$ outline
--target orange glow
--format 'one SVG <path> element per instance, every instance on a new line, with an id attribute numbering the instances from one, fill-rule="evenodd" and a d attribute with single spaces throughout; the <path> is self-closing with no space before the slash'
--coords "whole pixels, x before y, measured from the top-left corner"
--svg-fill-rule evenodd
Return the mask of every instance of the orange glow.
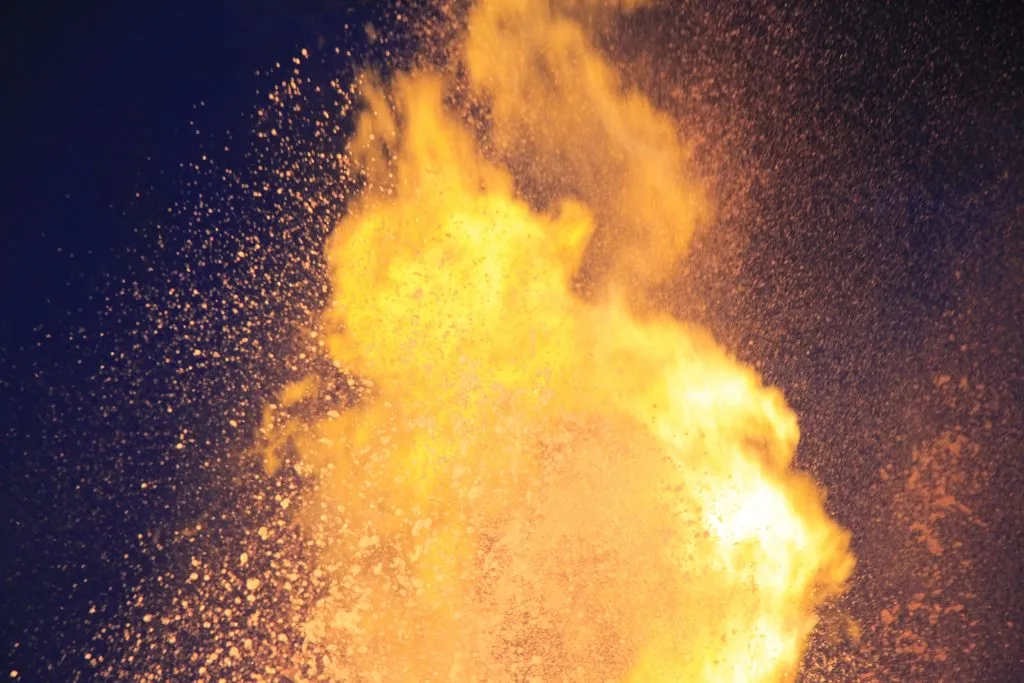
<path id="1" fill-rule="evenodd" d="M 309 488 L 299 517 L 329 588 L 305 620 L 306 643 L 324 654 L 314 668 L 317 681 L 785 681 L 794 679 L 820 601 L 840 591 L 853 566 L 846 533 L 827 517 L 813 481 L 789 468 L 800 433 L 785 399 L 699 329 L 649 309 L 643 294 L 683 257 L 693 229 L 712 215 L 707 200 L 688 172 L 687 152 L 671 120 L 638 93 L 624 90 L 613 67 L 591 46 L 581 26 L 540 0 L 483 0 L 471 11 L 459 51 L 467 83 L 446 71 L 405 73 L 383 87 L 365 79 L 364 108 L 350 151 L 367 184 L 329 243 L 332 297 L 316 331 L 330 360 L 353 377 L 361 400 L 300 424 L 265 424 L 274 437 L 265 457 L 271 470 L 279 465 L 283 440 L 291 441 Z M 491 117 L 485 126 L 470 127 L 445 98 L 461 93 L 487 103 Z M 318 393 L 316 376 L 285 389 L 282 406 Z M 572 285 L 582 274 L 595 286 L 585 298 Z"/>

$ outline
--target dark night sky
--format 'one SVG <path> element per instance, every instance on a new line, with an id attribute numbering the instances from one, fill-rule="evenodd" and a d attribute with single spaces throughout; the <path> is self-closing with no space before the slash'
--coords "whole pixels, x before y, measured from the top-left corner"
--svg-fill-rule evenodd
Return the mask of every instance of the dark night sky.
<path id="1" fill-rule="evenodd" d="M 2 266 L 4 291 L 20 291 L 19 297 L 5 297 L 5 314 L 26 324 L 6 325 L 4 335 L 18 335 L 11 343 L 24 343 L 26 330 L 52 311 L 76 307 L 78 293 L 67 289 L 68 277 L 92 277 L 137 240 L 138 224 L 152 220 L 152 207 L 173 202 L 175 167 L 193 160 L 199 147 L 191 122 L 206 130 L 239 130 L 255 103 L 257 87 L 268 84 L 255 73 L 292 58 L 299 46 L 314 46 L 321 35 L 339 39 L 344 22 L 363 23 L 369 13 L 337 2 L 273 3 L 218 0 L 207 3 L 93 3 L 31 2 L 7 4 L 3 23 L 4 143 L 7 181 L 3 184 L 5 244 Z M 158 195 L 142 208 L 133 209 L 134 191 L 154 187 Z M 86 265 L 73 263 L 71 253 Z"/>
<path id="2" fill-rule="evenodd" d="M 981 562 L 1004 620 L 1020 619 L 1021 524 L 1024 304 L 1024 16 L 1009 3 L 836 3 L 764 3 L 754 11 L 726 2 L 720 13 L 683 2 L 689 22 L 636 28 L 640 38 L 681 44 L 666 70 L 718 76 L 704 99 L 737 125 L 745 167 L 757 169 L 747 189 L 758 214 L 736 283 L 708 285 L 708 297 L 718 308 L 707 321 L 738 353 L 783 387 L 803 420 L 806 465 L 832 490 L 835 513 L 870 543 L 885 545 L 881 530 L 869 523 L 871 477 L 898 442 L 935 435 L 942 425 L 996 423 L 983 442 L 994 481 L 981 507 L 992 510 L 994 543 Z M 255 73 L 320 45 L 365 49 L 363 32 L 342 29 L 376 19 L 372 3 L 211 0 L 203 3 L 14 1 L 0 10 L 3 98 L 0 114 L 4 170 L 0 191 L 0 447 L 0 529 L 3 533 L 0 663 L 32 680 L 69 680 L 95 627 L 81 616 L 91 603 L 116 603 L 122 586 L 144 571 L 132 539 L 165 522 L 181 496 L 173 487 L 160 498 L 128 493 L 139 476 L 175 479 L 147 460 L 166 447 L 165 426 L 144 427 L 130 408 L 117 418 L 117 440 L 99 434 L 89 388 L 92 369 L 118 342 L 96 336 L 112 318 L 106 309 L 111 282 L 138 277 L 138 255 L 152 248 L 153 225 L 188 192 L 181 166 L 195 160 L 208 140 L 246 139 L 259 95 L 274 79 Z M 932 378 L 946 373 L 984 387 L 953 402 L 932 396 Z M 1021 654 L 996 652 L 983 680 L 1007 681 Z M 866 556 L 869 569 L 888 560 Z"/>

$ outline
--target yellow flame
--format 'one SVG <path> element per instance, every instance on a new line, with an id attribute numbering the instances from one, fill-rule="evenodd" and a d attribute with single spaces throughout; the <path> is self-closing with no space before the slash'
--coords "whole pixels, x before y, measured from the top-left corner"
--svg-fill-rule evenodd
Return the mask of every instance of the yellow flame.
<path id="1" fill-rule="evenodd" d="M 711 215 L 671 121 L 638 93 L 627 91 L 569 14 L 594 1 L 551 8 L 547 0 L 483 0 L 471 11 L 460 55 L 468 83 L 449 73 L 416 72 L 364 87 L 365 107 L 350 149 L 367 185 L 328 244 L 333 293 L 320 325 L 329 358 L 361 381 L 363 400 L 301 426 L 275 424 L 267 465 L 276 466 L 280 442 L 290 439 L 311 482 L 301 520 L 319 549 L 318 568 L 330 587 L 307 619 L 306 640 L 322 655 L 313 669 L 318 679 L 362 681 L 785 681 L 794 678 L 821 599 L 840 590 L 852 567 L 847 535 L 826 516 L 814 483 L 788 468 L 798 440 L 797 421 L 783 399 L 700 330 L 638 306 L 645 288 L 665 276 L 684 253 L 694 226 Z M 466 126 L 445 99 L 460 92 L 487 105 L 491 117 L 483 130 Z M 318 392 L 316 377 L 286 388 L 281 406 Z M 572 286 L 581 273 L 601 286 L 585 299 Z"/>

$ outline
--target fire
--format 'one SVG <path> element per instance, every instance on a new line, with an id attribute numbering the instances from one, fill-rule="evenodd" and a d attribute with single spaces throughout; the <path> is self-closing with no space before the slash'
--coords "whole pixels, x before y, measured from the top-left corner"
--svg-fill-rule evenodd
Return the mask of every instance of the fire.
<path id="1" fill-rule="evenodd" d="M 299 518 L 304 533 L 317 547 L 316 569 L 327 587 L 305 618 L 303 651 L 319 653 L 305 663 L 303 676 L 319 681 L 792 681 L 822 600 L 840 591 L 853 566 L 846 533 L 827 517 L 813 481 L 789 468 L 799 437 L 797 420 L 782 398 L 699 329 L 655 311 L 643 295 L 683 257 L 694 227 L 712 215 L 707 200 L 688 170 L 687 151 L 670 119 L 638 93 L 628 91 L 573 17 L 592 1 L 553 9 L 547 0 L 482 0 L 472 9 L 451 69 L 413 71 L 382 85 L 364 78 L 364 108 L 349 151 L 366 184 L 328 244 L 332 295 L 315 332 L 327 357 L 351 379 L 351 401 L 300 423 L 266 411 L 267 468 L 279 468 L 287 442 L 308 485 Z M 326 378 L 312 376 L 287 388 L 278 402 L 284 407 L 316 395 Z M 484 106 L 486 123 L 470 124 L 467 103 Z"/>

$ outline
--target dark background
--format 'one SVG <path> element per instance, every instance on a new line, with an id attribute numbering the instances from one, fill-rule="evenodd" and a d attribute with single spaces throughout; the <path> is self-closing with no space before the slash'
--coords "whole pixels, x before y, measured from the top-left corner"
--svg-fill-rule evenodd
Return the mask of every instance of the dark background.
<path id="1" fill-rule="evenodd" d="M 70 681 L 92 670 L 82 655 L 106 648 L 99 629 L 117 618 L 119 605 L 141 578 L 154 575 L 165 549 L 161 538 L 216 507 L 225 493 L 207 466 L 234 446 L 223 425 L 229 415 L 242 419 L 241 432 L 251 428 L 261 401 L 283 377 L 268 352 L 239 348 L 235 333 L 220 334 L 220 326 L 240 327 L 246 314 L 195 318 L 188 310 L 202 299 L 219 315 L 227 302 L 266 296 L 247 310 L 256 325 L 252 333 L 271 353 L 294 314 L 285 297 L 316 299 L 303 289 L 284 291 L 284 283 L 313 280 L 292 261 L 273 269 L 280 286 L 275 292 L 243 291 L 238 273 L 218 267 L 246 236 L 265 234 L 263 208 L 250 201 L 236 210 L 232 196 L 239 188 L 223 179 L 223 168 L 244 169 L 270 161 L 269 144 L 253 153 L 253 132 L 263 125 L 254 114 L 305 47 L 315 56 L 305 70 L 314 74 L 351 75 L 332 47 L 355 50 L 355 60 L 371 60 L 363 23 L 384 21 L 370 3 L 205 1 L 199 2 L 12 2 L 0 9 L 3 177 L 0 222 L 0 523 L 3 586 L 0 597 L 0 663 L 31 681 Z M 211 254 L 196 240 L 209 230 L 198 204 L 214 205 L 223 248 Z M 329 214 L 306 222 L 307 235 L 286 248 L 313 250 L 330 219 Z M 192 346 L 224 351 L 222 369 L 191 363 Z M 219 168 L 195 165 L 214 149 L 219 154 Z M 186 427 L 196 436 L 186 451 L 175 450 Z"/>
<path id="2" fill-rule="evenodd" d="M 915 669 L 893 651 L 878 655 L 881 680 L 926 674 L 932 680 L 1012 681 L 1021 663 L 1022 428 L 1024 321 L 1024 16 L 1015 3 L 766 3 L 680 4 L 631 23 L 618 55 L 666 107 L 709 113 L 705 133 L 739 180 L 723 182 L 722 235 L 743 235 L 743 241 L 699 241 L 694 257 L 708 275 L 682 275 L 678 287 L 698 288 L 704 308 L 679 305 L 682 313 L 705 321 L 731 349 L 783 388 L 801 418 L 804 438 L 798 460 L 830 490 L 830 510 L 853 531 L 861 568 L 848 607 L 883 648 L 879 610 L 914 593 L 915 562 L 886 510 L 892 494 L 877 479 L 880 466 L 907 461 L 914 446 L 956 429 L 981 446 L 979 461 L 964 466 L 987 482 L 970 502 L 987 523 L 984 532 L 963 528 L 979 625 L 965 635 L 975 648 L 934 669 Z M 181 273 L 197 254 L 190 240 L 205 229 L 197 203 L 214 202 L 229 244 L 265 229 L 266 207 L 232 204 L 232 186 L 193 165 L 207 152 L 223 150 L 220 168 L 276 159 L 273 154 L 245 156 L 261 121 L 254 113 L 303 47 L 315 55 L 303 69 L 320 80 L 353 67 L 334 47 L 373 62 L 381 52 L 361 27 L 389 20 L 374 3 L 213 1 L 176 3 L 11 2 L 1 10 L 3 179 L 0 200 L 0 488 L 3 576 L 0 660 L 27 680 L 70 680 L 88 669 L 82 653 L 102 646 L 92 636 L 115 616 L 128 587 L 153 571 L 163 530 L 201 513 L 219 489 L 199 486 L 205 461 L 233 445 L 216 418 L 229 414 L 250 426 L 263 396 L 287 373 L 265 355 L 288 347 L 282 327 L 302 316 L 287 301 L 316 305 L 317 260 L 286 258 L 276 284 L 260 304 L 255 336 L 266 338 L 259 354 L 213 334 L 194 342 L 204 348 L 233 347 L 241 361 L 172 372 L 155 359 L 190 352 L 175 345 L 185 332 L 181 284 L 202 284 L 196 301 L 219 301 L 219 251 L 200 275 Z M 313 218 L 307 233 L 283 240 L 280 254 L 314 251 L 339 209 L 340 200 Z M 184 424 L 191 425 L 190 447 L 175 455 Z M 906 567 L 908 586 L 892 579 L 892 567 Z"/>

